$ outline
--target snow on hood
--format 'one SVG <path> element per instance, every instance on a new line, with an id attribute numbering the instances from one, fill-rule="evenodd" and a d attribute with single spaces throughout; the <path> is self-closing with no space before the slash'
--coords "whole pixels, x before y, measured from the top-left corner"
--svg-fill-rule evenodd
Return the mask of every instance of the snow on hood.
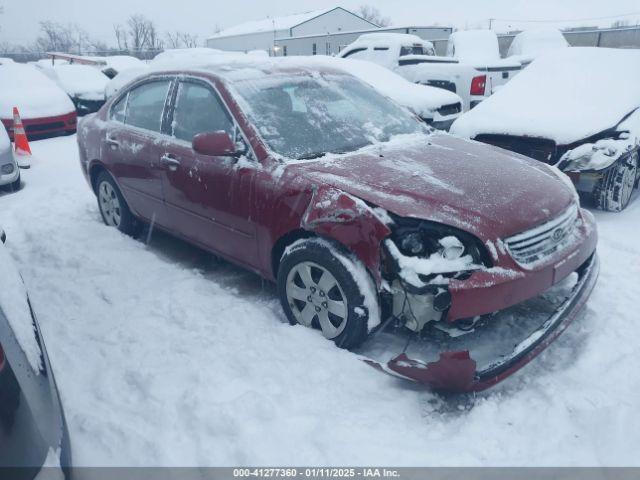
<path id="1" fill-rule="evenodd" d="M 62 115 L 75 111 L 74 105 L 64 91 L 52 80 L 33 66 L 15 63 L 0 66 L 0 107 L 0 118 L 13 118 L 12 111 L 14 106 L 18 108 L 23 119 L 47 117 Z"/>
<path id="2" fill-rule="evenodd" d="M 0 241 L 0 308 L 6 317 L 19 345 L 23 350 L 34 372 L 41 372 L 41 351 L 37 341 L 35 328 L 27 299 L 27 294 L 21 277 L 5 245 Z"/>
<path id="3" fill-rule="evenodd" d="M 462 116 L 452 125 L 451 133 L 472 139 L 480 134 L 499 134 L 538 137 L 553 140 L 559 145 L 567 145 L 614 127 L 628 114 L 640 105 L 640 51 L 617 49 L 585 47 L 572 47 L 542 55 L 496 93 Z"/>
<path id="4" fill-rule="evenodd" d="M 569 47 L 569 45 L 563 34 L 558 29 L 550 28 L 542 28 L 538 29 L 532 29 L 521 32 L 515 36 L 509 48 L 507 56 L 511 57 L 515 55 L 521 56 L 534 57 L 557 49 Z"/>
<path id="5" fill-rule="evenodd" d="M 504 238 L 543 223 L 560 214 L 574 201 L 574 191 L 544 164 L 512 153 L 476 142 L 465 141 L 443 133 L 398 135 L 386 143 L 372 145 L 346 155 L 329 155 L 317 160 L 288 162 L 280 178 L 283 183 L 305 182 L 326 184 L 403 217 L 413 217 L 448 224 L 469 232 L 484 240 Z"/>
<path id="6" fill-rule="evenodd" d="M 135 57 L 126 55 L 114 55 L 116 56 L 98 57 L 93 57 L 97 60 L 104 60 L 107 64 L 107 68 L 111 68 L 119 73 L 130 69 L 144 67 L 142 66 L 147 65 L 141 60 Z"/>
<path id="7" fill-rule="evenodd" d="M 104 100 L 105 96 L 105 88 L 109 80 L 101 71 L 92 66 L 75 64 L 68 64 L 66 65 L 58 65 L 45 69 L 45 73 L 51 76 L 61 87 L 67 94 L 73 97 L 78 97 L 87 100 Z"/>

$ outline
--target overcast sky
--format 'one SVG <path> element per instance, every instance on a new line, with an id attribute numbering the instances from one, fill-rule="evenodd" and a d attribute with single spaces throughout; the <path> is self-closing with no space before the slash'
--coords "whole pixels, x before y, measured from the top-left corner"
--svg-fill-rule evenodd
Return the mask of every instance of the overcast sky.
<path id="1" fill-rule="evenodd" d="M 640 2 L 636 0 L 384 0 L 316 0 L 312 1 L 294 0 L 105 0 L 21 0 L 9 2 L 0 0 L 5 12 L 0 15 L 0 40 L 12 43 L 30 43 L 38 34 L 39 22 L 45 20 L 79 24 L 95 38 L 114 44 L 113 24 L 124 23 L 130 14 L 141 13 L 155 21 L 162 32 L 179 30 L 198 35 L 201 40 L 215 31 L 216 25 L 225 28 L 245 21 L 336 6 L 354 10 L 364 3 L 377 7 L 383 15 L 390 17 L 395 25 L 452 25 L 460 28 L 487 26 L 489 18 L 504 19 L 495 23 L 498 30 L 540 24 L 532 23 L 525 24 L 513 20 L 561 20 L 548 25 L 566 26 L 583 25 L 609 25 L 614 19 L 585 20 L 595 17 L 606 17 L 631 13 L 635 15 L 620 18 L 636 23 L 640 21 Z"/>

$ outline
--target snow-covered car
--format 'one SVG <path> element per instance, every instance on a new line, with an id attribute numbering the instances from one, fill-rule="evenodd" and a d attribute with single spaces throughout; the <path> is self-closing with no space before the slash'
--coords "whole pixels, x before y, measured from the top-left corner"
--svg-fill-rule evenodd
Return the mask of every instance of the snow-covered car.
<path id="1" fill-rule="evenodd" d="M 458 60 L 448 57 L 435 56 L 433 45 L 417 36 L 409 34 L 383 33 L 373 33 L 360 36 L 356 41 L 341 50 L 339 56 L 343 58 L 369 61 L 389 69 L 413 83 L 435 87 L 455 93 L 461 97 L 464 111 L 470 109 L 490 94 L 490 88 L 487 88 L 487 73 L 478 71 L 473 65 L 461 64 Z"/>
<path id="2" fill-rule="evenodd" d="M 97 60 L 106 62 L 106 65 L 100 66 L 100 71 L 110 79 L 114 78 L 123 72 L 133 69 L 138 69 L 143 68 L 146 64 L 141 60 L 135 57 L 126 55 L 113 55 L 115 56 L 96 57 L 92 57 Z"/>
<path id="3" fill-rule="evenodd" d="M 0 468 L 3 478 L 20 479 L 52 478 L 63 479 L 71 466 L 71 455 L 66 423 L 55 380 L 47 354 L 45 343 L 22 280 L 5 245 L 6 236 L 0 227 L 0 426 Z"/>
<path id="4" fill-rule="evenodd" d="M 489 94 L 493 94 L 522 70 L 522 64 L 517 60 L 508 58 L 503 60 L 500 56 L 498 39 L 496 33 L 491 30 L 467 30 L 453 32 L 450 36 L 447 43 L 447 56 L 455 58 L 464 64 L 472 65 L 479 71 L 486 73 L 487 79 L 487 87 Z"/>
<path id="5" fill-rule="evenodd" d="M 13 107 L 18 107 L 27 137 L 31 139 L 63 134 L 70 134 L 76 131 L 77 116 L 73 103 L 65 92 L 52 80 L 34 66 L 16 63 L 0 65 L 0 118 L 13 141 Z"/>
<path id="6" fill-rule="evenodd" d="M 582 47 L 573 47 L 554 51 L 537 58 L 520 75 L 476 109 L 461 116 L 452 126 L 452 133 L 514 151 L 548 164 L 554 165 L 569 175 L 580 192 L 592 198 L 598 208 L 613 211 L 623 210 L 628 204 L 639 178 L 638 151 L 640 143 L 640 51 L 634 50 Z"/>
<path id="7" fill-rule="evenodd" d="M 4 128 L 0 128 L 0 186 L 15 191 L 19 190 L 21 183 L 21 179 L 20 170 L 13 154 L 12 144 L 6 131 Z"/>
<path id="8" fill-rule="evenodd" d="M 43 73 L 53 80 L 64 90 L 74 103 L 78 115 L 84 115 L 97 111 L 104 103 L 106 99 L 105 94 L 105 88 L 110 79 L 99 70 L 93 66 L 78 64 L 55 64 L 57 65 L 42 68 Z"/>
<path id="9" fill-rule="evenodd" d="M 366 61 L 317 56 L 309 60 L 310 65 L 338 68 L 347 72 L 370 85 L 384 95 L 410 110 L 428 124 L 438 129 L 448 130 L 451 125 L 462 113 L 462 99 L 454 93 L 443 89 L 424 85 L 411 83 L 399 75 L 375 63 Z"/>
<path id="10" fill-rule="evenodd" d="M 521 63 L 523 67 L 528 65 L 538 56 L 555 50 L 569 47 L 569 44 L 562 33 L 558 29 L 550 28 L 542 28 L 538 29 L 532 29 L 523 31 L 517 34 L 509 47 L 507 55 L 508 59 L 517 61 Z"/>
<path id="11" fill-rule="evenodd" d="M 469 142 L 429 128 L 414 115 L 339 68 L 319 67 L 313 60 L 300 57 L 261 58 L 213 56 L 203 64 L 148 73 L 121 89 L 98 113 L 81 120 L 78 138 L 81 169 L 96 197 L 104 223 L 133 236 L 148 222 L 277 282 L 281 303 L 289 322 L 315 328 L 342 348 L 353 348 L 363 343 L 371 333 L 391 326 L 432 343 L 431 358 L 423 362 L 401 355 L 378 367 L 441 390 L 471 391 L 487 388 L 519 369 L 545 348 L 580 313 L 597 279 L 596 228 L 592 214 L 578 208 L 574 187 L 551 167 L 475 142 Z M 488 316 L 533 300 L 552 310 L 520 328 Z M 551 302 L 549 289 L 566 286 L 557 302 Z M 453 351 L 443 338 L 456 339 Z"/>

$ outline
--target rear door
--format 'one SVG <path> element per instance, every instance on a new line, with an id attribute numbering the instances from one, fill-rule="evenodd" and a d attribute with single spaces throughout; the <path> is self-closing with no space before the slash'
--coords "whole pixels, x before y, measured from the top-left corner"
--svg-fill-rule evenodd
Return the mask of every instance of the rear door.
<path id="1" fill-rule="evenodd" d="M 160 161 L 163 132 L 173 79 L 164 78 L 150 80 L 134 87 L 121 97 L 112 107 L 104 141 L 103 158 L 118 183 L 131 209 L 139 216 L 164 226 L 169 225 L 162 187 L 162 175 L 164 167 Z"/>
<path id="2" fill-rule="evenodd" d="M 199 133 L 225 131 L 233 140 L 239 134 L 232 116 L 214 88 L 207 82 L 196 79 L 182 79 L 177 83 L 172 108 L 168 117 L 170 128 L 170 140 L 164 144 L 160 153 L 170 167 L 163 170 L 163 179 L 165 199 L 173 230 L 177 231 L 192 241 L 249 267 L 257 265 L 256 227 L 251 217 L 254 190 L 250 188 L 255 176 L 255 169 L 232 157 L 215 157 L 198 154 L 192 148 L 192 138 Z"/>

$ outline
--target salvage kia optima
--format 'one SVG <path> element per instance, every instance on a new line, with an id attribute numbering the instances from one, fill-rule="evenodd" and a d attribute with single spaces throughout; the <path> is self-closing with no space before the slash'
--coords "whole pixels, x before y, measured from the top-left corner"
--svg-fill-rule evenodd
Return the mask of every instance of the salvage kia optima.
<path id="1" fill-rule="evenodd" d="M 517 370 L 548 345 L 579 312 L 593 288 L 597 274 L 596 229 L 592 215 L 580 209 L 571 183 L 553 168 L 503 150 L 433 132 L 416 117 L 355 78 L 338 69 L 306 67 L 303 59 L 246 59 L 225 56 L 208 64 L 146 74 L 124 88 L 97 113 L 82 121 L 79 138 L 81 166 L 95 194 L 104 223 L 133 236 L 147 222 L 277 282 L 281 303 L 290 323 L 316 328 L 340 347 L 355 349 L 373 333 L 393 329 L 445 345 L 431 362 L 403 355 L 382 362 L 366 359 L 380 369 L 442 390 L 465 391 L 485 389 Z M 533 300 L 542 305 L 550 304 L 543 293 L 562 284 L 564 295 L 537 324 L 500 330 L 499 313 Z M 473 347 L 450 350 L 447 346 L 467 337 Z M 477 348 L 479 336 L 492 341 Z"/>

